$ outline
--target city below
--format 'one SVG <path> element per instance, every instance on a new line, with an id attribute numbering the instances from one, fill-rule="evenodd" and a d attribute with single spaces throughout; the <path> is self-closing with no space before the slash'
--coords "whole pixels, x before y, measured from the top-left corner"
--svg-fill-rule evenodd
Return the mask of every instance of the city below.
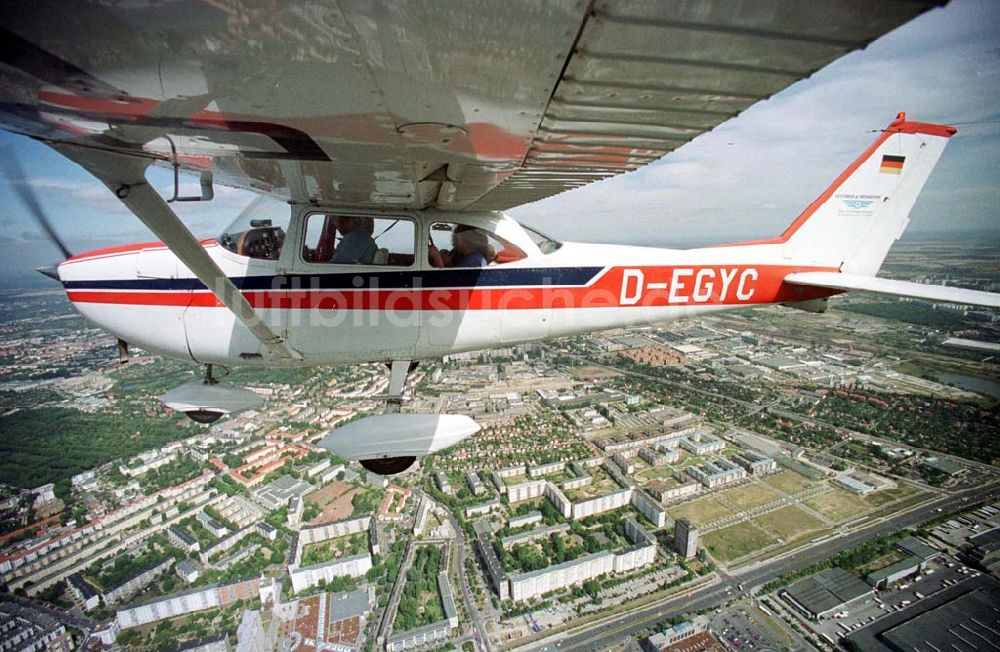
<path id="1" fill-rule="evenodd" d="M 856 295 L 836 299 L 824 315 L 776 307 L 423 361 L 410 377 L 403 412 L 468 414 L 483 427 L 473 436 L 395 476 L 379 476 L 316 445 L 332 428 L 384 409 L 388 375 L 383 365 L 287 370 L 219 370 L 218 377 L 259 394 L 263 407 L 203 426 L 163 407 L 159 395 L 202 374 L 200 368 L 136 352 L 122 365 L 110 337 L 82 321 L 59 291 L 9 290 L 0 301 L 0 650 L 482 651 L 601 650 L 968 650 L 1000 647 L 1000 414 L 999 321 L 996 312 Z M 904 242 L 890 253 L 887 276 L 995 291 L 1000 287 L 996 247 Z"/>

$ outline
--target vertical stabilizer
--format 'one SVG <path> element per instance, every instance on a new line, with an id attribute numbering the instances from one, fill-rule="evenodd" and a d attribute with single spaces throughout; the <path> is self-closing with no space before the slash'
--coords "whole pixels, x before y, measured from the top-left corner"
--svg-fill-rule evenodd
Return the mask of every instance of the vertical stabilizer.
<path id="1" fill-rule="evenodd" d="M 908 121 L 901 112 L 868 149 L 837 178 L 790 226 L 780 238 L 784 243 L 785 257 L 840 269 L 843 273 L 872 276 L 876 274 L 893 242 L 899 238 L 909 221 L 909 214 L 919 194 L 949 139 L 958 130 L 949 126 Z"/>

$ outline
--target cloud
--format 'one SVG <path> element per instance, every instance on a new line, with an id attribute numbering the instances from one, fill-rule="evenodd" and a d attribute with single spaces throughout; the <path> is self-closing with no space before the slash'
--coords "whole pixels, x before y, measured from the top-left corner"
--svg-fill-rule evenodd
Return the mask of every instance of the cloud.
<path id="1" fill-rule="evenodd" d="M 637 172 L 604 181 L 511 211 L 515 216 L 563 238 L 624 242 L 729 240 L 776 235 L 854 159 L 899 110 L 907 110 L 912 120 L 983 124 L 962 126 L 936 169 L 913 214 L 913 229 L 972 228 L 998 224 L 996 203 L 992 208 L 977 198 L 991 194 L 980 187 L 996 187 L 1000 163 L 996 120 L 1000 117 L 1000 37 L 994 27 L 1000 22 L 1000 3 L 972 0 L 957 0 L 945 8 L 932 11 L 871 44 L 865 51 L 852 53 L 667 156 Z M 933 217 L 944 210 L 957 217 L 947 227 Z"/>

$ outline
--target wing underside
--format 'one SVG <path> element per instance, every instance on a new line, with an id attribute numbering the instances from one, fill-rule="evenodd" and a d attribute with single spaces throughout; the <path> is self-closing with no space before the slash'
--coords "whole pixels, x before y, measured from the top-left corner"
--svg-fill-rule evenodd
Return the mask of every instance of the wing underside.
<path id="1" fill-rule="evenodd" d="M 51 0 L 8 6 L 0 19 L 0 123 L 8 129 L 43 139 L 147 157 L 193 170 L 211 170 L 218 181 L 292 200 L 347 206 L 458 210 L 507 209 L 643 166 L 936 5 L 935 0 L 807 0 L 555 2 L 368 2 L 364 0 L 257 2 L 77 3 L 71 11 Z"/>

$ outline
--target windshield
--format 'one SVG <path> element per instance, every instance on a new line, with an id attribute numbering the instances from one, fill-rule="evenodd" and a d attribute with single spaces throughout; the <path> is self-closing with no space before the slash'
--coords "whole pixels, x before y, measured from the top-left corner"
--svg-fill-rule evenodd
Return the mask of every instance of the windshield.
<path id="1" fill-rule="evenodd" d="M 542 253 L 543 254 L 549 254 L 559 249 L 562 244 L 534 229 L 523 224 L 521 224 L 522 227 Z"/>
<path id="2" fill-rule="evenodd" d="M 284 242 L 290 218 L 288 207 L 267 197 L 259 197 L 250 203 L 219 237 L 219 245 L 236 254 L 256 259 L 275 260 L 279 258 Z"/>

